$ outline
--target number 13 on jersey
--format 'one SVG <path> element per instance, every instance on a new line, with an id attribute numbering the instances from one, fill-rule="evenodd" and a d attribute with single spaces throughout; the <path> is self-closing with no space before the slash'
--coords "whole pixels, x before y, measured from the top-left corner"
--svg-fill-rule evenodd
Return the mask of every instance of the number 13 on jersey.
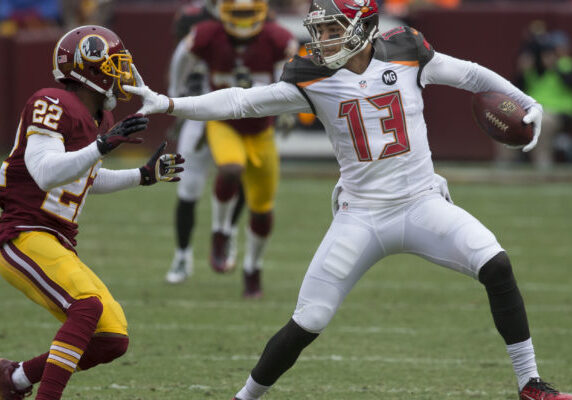
<path id="1" fill-rule="evenodd" d="M 388 116 L 380 118 L 382 134 L 393 134 L 393 141 L 385 145 L 381 153 L 377 159 L 382 159 L 402 154 L 408 152 L 410 148 L 404 112 L 401 97 L 399 91 L 395 91 L 388 93 L 372 96 L 365 99 L 378 110 L 387 109 L 389 113 Z M 371 161 L 373 160 L 368 139 L 368 135 L 376 134 L 376 132 L 367 132 L 365 126 L 359 100 L 355 99 L 340 103 L 338 118 L 346 118 L 349 129 L 359 161 Z"/>

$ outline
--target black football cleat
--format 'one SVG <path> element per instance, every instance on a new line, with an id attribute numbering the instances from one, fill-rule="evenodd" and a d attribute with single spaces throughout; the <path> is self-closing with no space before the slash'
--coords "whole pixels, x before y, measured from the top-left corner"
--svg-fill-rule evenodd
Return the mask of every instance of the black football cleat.
<path id="1" fill-rule="evenodd" d="M 557 390 L 552 387 L 541 379 L 539 378 L 531 378 L 520 393 L 520 400 L 572 400 L 572 394 L 561 393 Z"/>
<path id="2" fill-rule="evenodd" d="M 244 272 L 243 274 L 244 284 L 244 288 L 243 297 L 249 299 L 256 299 L 261 298 L 263 294 L 261 284 L 261 269 L 256 269 L 251 273 Z"/>
<path id="3" fill-rule="evenodd" d="M 14 385 L 12 379 L 12 374 L 17 367 L 18 367 L 18 363 L 10 360 L 4 359 L 0 359 L 0 400 L 21 400 L 28 396 L 32 394 L 32 386 L 24 390 L 17 390 Z"/>

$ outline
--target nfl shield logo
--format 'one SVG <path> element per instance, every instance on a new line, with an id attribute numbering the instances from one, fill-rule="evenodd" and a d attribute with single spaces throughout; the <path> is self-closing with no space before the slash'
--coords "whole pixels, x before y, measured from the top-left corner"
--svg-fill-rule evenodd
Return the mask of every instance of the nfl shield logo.
<path id="1" fill-rule="evenodd" d="M 367 87 L 367 81 L 363 80 L 359 82 L 360 88 L 362 88 L 363 89 Z"/>

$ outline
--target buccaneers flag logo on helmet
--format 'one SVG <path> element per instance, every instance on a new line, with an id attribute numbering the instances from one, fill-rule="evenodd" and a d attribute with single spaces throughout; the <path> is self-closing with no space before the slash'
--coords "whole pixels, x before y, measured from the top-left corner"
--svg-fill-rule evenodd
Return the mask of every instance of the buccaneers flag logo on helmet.
<path id="1" fill-rule="evenodd" d="M 363 17 L 367 17 L 377 13 L 378 12 L 377 5 L 375 0 L 334 0 L 336 7 L 349 18 L 353 19 L 358 11 L 361 11 Z"/>

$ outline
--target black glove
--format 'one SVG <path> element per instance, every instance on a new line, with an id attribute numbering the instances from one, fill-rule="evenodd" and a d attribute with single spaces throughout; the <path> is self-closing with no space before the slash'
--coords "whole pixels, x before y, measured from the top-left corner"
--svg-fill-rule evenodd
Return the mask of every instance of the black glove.
<path id="1" fill-rule="evenodd" d="M 180 154 L 161 154 L 168 142 L 163 142 L 154 154 L 145 165 L 139 168 L 141 175 L 140 185 L 152 185 L 160 181 L 171 182 L 175 182 L 181 179 L 176 175 L 184 170 L 184 168 L 179 166 L 185 161 Z"/>
<path id="2" fill-rule="evenodd" d="M 131 137 L 129 135 L 143 130 L 147 128 L 149 119 L 141 114 L 133 114 L 126 117 L 116 124 L 104 135 L 100 135 L 97 139 L 97 146 L 101 154 L 104 155 L 108 153 L 123 143 L 142 143 L 144 139 Z"/>

